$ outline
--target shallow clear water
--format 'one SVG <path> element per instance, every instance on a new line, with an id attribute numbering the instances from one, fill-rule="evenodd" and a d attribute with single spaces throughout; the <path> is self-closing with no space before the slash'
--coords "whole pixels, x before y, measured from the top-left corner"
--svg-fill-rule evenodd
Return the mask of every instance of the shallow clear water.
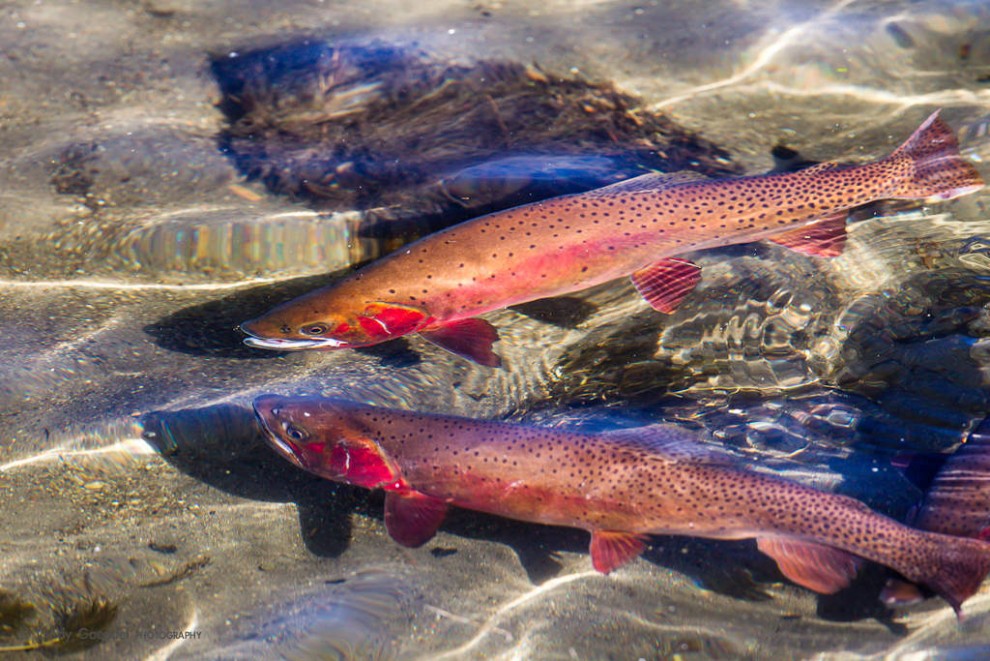
<path id="1" fill-rule="evenodd" d="M 884 574 L 872 568 L 849 590 L 823 598 L 786 582 L 752 544 L 658 537 L 643 558 L 605 578 L 591 571 L 585 534 L 458 511 L 421 550 L 401 549 L 384 533 L 380 495 L 307 477 L 266 449 L 249 409 L 260 393 L 339 395 L 387 406 L 545 424 L 599 428 L 664 419 L 683 422 L 752 467 L 858 497 L 879 511 L 902 517 L 922 494 L 901 468 L 903 455 L 952 451 L 987 413 L 990 321 L 990 193 L 931 207 L 878 208 L 859 215 L 843 256 L 825 261 L 761 243 L 696 254 L 705 278 L 685 306 L 667 319 L 650 310 L 625 280 L 560 300 L 487 315 L 500 330 L 504 371 L 475 366 L 414 338 L 359 352 L 275 354 L 243 347 L 233 326 L 437 225 L 405 222 L 416 193 L 378 208 L 289 198 L 244 177 L 220 147 L 225 121 L 211 61 L 298 38 L 419 49 L 442 61 L 507 60 L 570 78 L 607 81 L 727 152 L 724 168 L 756 174 L 774 167 L 770 149 L 783 143 L 809 160 L 860 160 L 886 155 L 936 108 L 959 133 L 964 154 L 982 170 L 990 154 L 990 11 L 983 2 L 713 2 L 625 2 L 361 3 L 151 0 L 140 3 L 9 2 L 0 7 L 0 512 L 0 646 L 43 642 L 91 658 L 488 658 L 825 657 L 938 653 L 978 658 L 990 639 L 987 593 L 972 597 L 962 626 L 940 600 L 893 613 L 875 599 Z M 449 186 L 484 193 L 489 170 L 472 170 Z M 561 162 L 548 176 L 576 169 L 593 179 L 601 162 Z"/>

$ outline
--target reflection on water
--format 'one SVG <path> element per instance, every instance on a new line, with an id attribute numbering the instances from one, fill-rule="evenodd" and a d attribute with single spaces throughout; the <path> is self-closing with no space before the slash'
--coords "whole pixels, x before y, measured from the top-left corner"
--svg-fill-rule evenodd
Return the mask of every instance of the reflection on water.
<path id="1" fill-rule="evenodd" d="M 73 6 L 11 5 L 0 23 L 0 127 L 0 512 L 0 648 L 62 640 L 88 657 L 575 658 L 684 656 L 742 658 L 902 654 L 981 659 L 990 599 L 977 594 L 962 628 L 940 603 L 889 612 L 876 598 L 887 576 L 870 569 L 847 592 L 817 598 L 784 582 L 753 546 L 659 537 L 641 560 L 607 578 L 590 573 L 583 534 L 455 511 L 432 544 L 414 551 L 396 547 L 385 535 L 379 495 L 319 480 L 278 459 L 262 440 L 248 406 L 259 393 L 336 395 L 387 406 L 596 429 L 667 419 L 694 428 L 749 467 L 851 495 L 892 516 L 908 517 L 942 461 L 988 413 L 988 195 L 983 193 L 937 207 L 880 205 L 855 213 L 845 255 L 824 261 L 763 244 L 697 253 L 704 280 L 676 315 L 658 316 L 624 282 L 492 314 L 507 370 L 489 370 L 454 359 L 416 338 L 362 352 L 280 354 L 245 348 L 233 326 L 438 227 L 494 208 L 604 184 L 658 166 L 710 173 L 766 172 L 789 147 L 798 161 L 863 160 L 884 154 L 936 106 L 960 134 L 964 155 L 981 167 L 990 157 L 987 124 L 990 12 L 984 2 L 714 2 L 702 18 L 693 3 L 462 3 L 334 5 L 209 1 Z"/>

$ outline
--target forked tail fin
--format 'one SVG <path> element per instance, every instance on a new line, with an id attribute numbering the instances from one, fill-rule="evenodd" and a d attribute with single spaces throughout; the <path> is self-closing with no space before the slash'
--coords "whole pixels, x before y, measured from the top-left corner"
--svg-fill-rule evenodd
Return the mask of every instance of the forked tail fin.
<path id="1" fill-rule="evenodd" d="M 881 163 L 887 166 L 896 168 L 895 184 L 887 197 L 894 199 L 949 199 L 975 192 L 984 186 L 984 182 L 978 171 L 960 155 L 957 139 L 951 128 L 938 117 L 939 111 L 935 111 L 897 150 Z"/>
<path id="2" fill-rule="evenodd" d="M 978 591 L 984 579 L 990 571 L 990 544 L 980 539 L 956 538 L 949 537 L 941 547 L 941 553 L 937 563 L 937 568 L 933 575 L 922 580 L 922 584 L 935 592 L 952 606 L 958 616 L 962 618 L 962 605 L 967 599 Z"/>

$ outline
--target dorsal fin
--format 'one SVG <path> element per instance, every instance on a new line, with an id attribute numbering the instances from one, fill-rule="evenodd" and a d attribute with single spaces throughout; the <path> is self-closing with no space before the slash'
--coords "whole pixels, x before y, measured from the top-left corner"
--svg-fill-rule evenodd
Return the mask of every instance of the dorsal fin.
<path id="1" fill-rule="evenodd" d="M 656 191 L 678 185 L 706 181 L 707 177 L 694 171 L 687 170 L 671 173 L 653 172 L 628 179 L 600 188 L 588 192 L 583 195 L 611 194 L 621 192 L 633 192 Z"/>
<path id="2" fill-rule="evenodd" d="M 675 425 L 663 423 L 658 423 L 641 427 L 629 428 L 607 431 L 601 435 L 611 442 L 629 444 L 646 450 L 670 461 L 685 461 L 699 463 L 732 464 L 730 457 L 712 450 L 704 445 L 696 436 Z"/>
<path id="3" fill-rule="evenodd" d="M 841 164 L 835 161 L 829 161 L 816 164 L 798 171 L 802 173 L 807 174 L 819 173 L 844 168 L 849 166 Z"/>

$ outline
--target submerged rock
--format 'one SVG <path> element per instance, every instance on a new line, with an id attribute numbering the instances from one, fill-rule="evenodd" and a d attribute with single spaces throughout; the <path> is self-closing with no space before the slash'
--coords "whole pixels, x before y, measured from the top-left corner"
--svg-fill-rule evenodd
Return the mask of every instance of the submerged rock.
<path id="1" fill-rule="evenodd" d="M 423 221 L 420 231 L 536 199 L 598 187 L 654 169 L 668 171 L 691 169 L 711 176 L 736 172 L 727 153 L 657 113 L 645 109 L 640 100 L 608 83 L 594 83 L 510 61 L 451 62 L 412 47 L 375 42 L 340 42 L 308 39 L 213 57 L 211 68 L 223 94 L 219 106 L 229 121 L 218 140 L 245 176 L 262 181 L 271 192 L 301 199 L 320 209 L 361 209 L 374 212 L 371 219 Z"/>

